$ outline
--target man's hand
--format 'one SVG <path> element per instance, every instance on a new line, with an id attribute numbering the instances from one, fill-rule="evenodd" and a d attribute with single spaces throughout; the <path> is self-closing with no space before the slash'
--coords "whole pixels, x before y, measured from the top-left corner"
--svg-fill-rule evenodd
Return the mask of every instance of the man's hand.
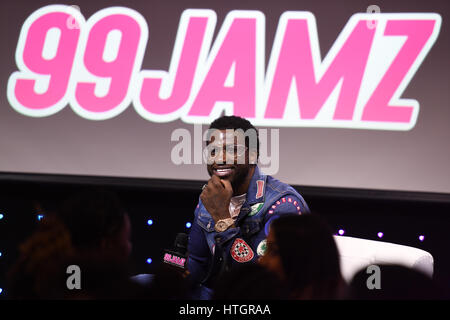
<path id="1" fill-rule="evenodd" d="M 223 180 L 218 177 L 213 175 L 206 186 L 201 193 L 200 198 L 206 210 L 210 213 L 216 223 L 219 220 L 229 218 L 231 217 L 229 210 L 230 201 L 233 194 L 233 190 L 231 184 L 228 180 Z"/>

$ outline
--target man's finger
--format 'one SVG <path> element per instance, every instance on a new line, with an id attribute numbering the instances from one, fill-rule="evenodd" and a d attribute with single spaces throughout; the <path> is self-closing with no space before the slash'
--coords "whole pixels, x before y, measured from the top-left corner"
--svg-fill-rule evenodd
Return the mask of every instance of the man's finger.
<path id="1" fill-rule="evenodd" d="M 206 188 L 201 192 L 200 197 L 203 201 L 204 199 L 204 198 L 208 197 L 209 193 L 210 193 L 210 189 Z"/>
<path id="2" fill-rule="evenodd" d="M 213 185 L 217 187 L 221 187 L 220 188 L 223 186 L 221 182 L 222 182 L 222 178 L 221 180 L 218 176 L 215 175 L 214 174 L 210 180 L 212 184 Z"/>
<path id="3" fill-rule="evenodd" d="M 213 177 L 212 179 L 211 177 L 208 181 L 207 186 L 205 189 L 205 190 L 207 189 L 211 189 L 214 185 Z"/>
<path id="4" fill-rule="evenodd" d="M 225 179 L 221 179 L 220 181 L 226 190 L 230 192 L 230 193 L 234 193 L 233 192 L 232 186 L 230 181 Z"/>

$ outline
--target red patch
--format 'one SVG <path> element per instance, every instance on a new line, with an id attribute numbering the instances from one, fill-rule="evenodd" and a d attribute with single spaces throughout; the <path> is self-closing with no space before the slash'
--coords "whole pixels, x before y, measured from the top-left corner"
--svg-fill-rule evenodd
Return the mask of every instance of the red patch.
<path id="1" fill-rule="evenodd" d="M 258 180 L 256 181 L 257 185 L 257 190 L 256 199 L 261 198 L 263 195 L 264 184 L 264 180 Z"/>
<path id="2" fill-rule="evenodd" d="M 231 247 L 230 253 L 233 259 L 238 262 L 241 263 L 249 262 L 254 256 L 254 254 L 251 248 L 243 239 L 237 238 Z"/>

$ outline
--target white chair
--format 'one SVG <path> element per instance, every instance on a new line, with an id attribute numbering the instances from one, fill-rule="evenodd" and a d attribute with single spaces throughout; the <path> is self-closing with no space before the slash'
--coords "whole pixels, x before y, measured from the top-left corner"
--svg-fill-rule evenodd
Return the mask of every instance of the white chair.
<path id="1" fill-rule="evenodd" d="M 386 242 L 336 235 L 334 238 L 340 254 L 340 262 L 342 275 L 347 282 L 350 282 L 354 275 L 362 269 L 370 265 L 393 264 L 400 265 L 418 270 L 432 278 L 434 262 L 433 257 L 429 252 L 413 247 Z"/>

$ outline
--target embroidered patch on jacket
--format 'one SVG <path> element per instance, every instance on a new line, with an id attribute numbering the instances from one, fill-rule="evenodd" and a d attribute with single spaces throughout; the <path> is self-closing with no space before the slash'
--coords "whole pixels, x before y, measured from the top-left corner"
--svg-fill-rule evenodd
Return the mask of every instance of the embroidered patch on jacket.
<path id="1" fill-rule="evenodd" d="M 263 207 L 264 203 L 258 203 L 251 206 L 251 211 L 248 215 L 249 217 L 253 216 L 258 213 L 261 209 Z"/>
<path id="2" fill-rule="evenodd" d="M 256 199 L 261 198 L 263 196 L 264 184 L 264 180 L 258 180 L 256 181 L 257 185 L 257 188 Z"/>
<path id="3" fill-rule="evenodd" d="M 298 202 L 290 197 L 284 197 L 279 200 L 275 202 L 276 203 L 272 205 L 270 211 L 269 209 L 268 214 L 273 214 L 275 209 L 277 209 L 277 207 L 283 204 L 290 204 L 294 206 L 297 210 L 298 215 L 299 214 L 302 214 L 301 209 Z"/>
<path id="4" fill-rule="evenodd" d="M 258 256 L 262 256 L 266 253 L 267 247 L 267 240 L 265 239 L 261 241 L 258 245 L 257 250 L 257 254 Z"/>
<path id="5" fill-rule="evenodd" d="M 243 239 L 237 238 L 231 247 L 230 253 L 233 259 L 238 262 L 240 263 L 244 263 L 250 261 L 254 256 L 254 254 L 251 248 Z"/>

